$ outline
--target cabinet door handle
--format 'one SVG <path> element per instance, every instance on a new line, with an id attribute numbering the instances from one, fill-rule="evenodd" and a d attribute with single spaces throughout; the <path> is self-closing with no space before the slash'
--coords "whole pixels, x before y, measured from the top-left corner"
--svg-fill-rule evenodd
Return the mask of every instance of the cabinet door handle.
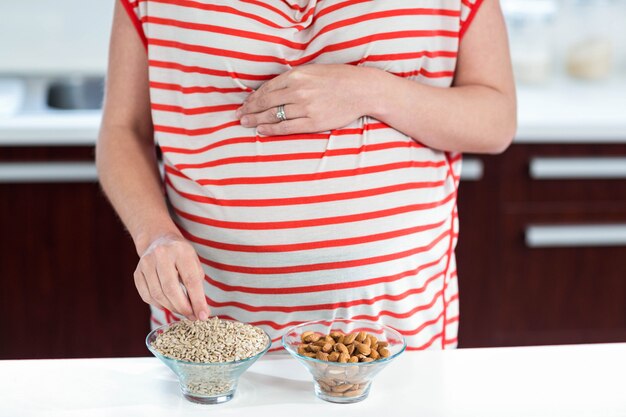
<path id="1" fill-rule="evenodd" d="M 615 246 L 626 246 L 626 223 L 617 223 L 615 224 L 592 224 L 570 225 L 530 225 L 526 227 L 525 234 L 526 245 L 531 248 L 546 247 L 592 247 Z"/>
<path id="2" fill-rule="evenodd" d="M 97 169 L 94 162 L 85 161 L 75 162 L 67 162 L 6 162 L 0 163 L 0 183 L 90 183 L 98 181 Z M 164 174 L 163 163 L 159 161 L 159 168 L 162 178 Z"/>
<path id="3" fill-rule="evenodd" d="M 484 163 L 479 159 L 469 157 L 471 158 L 463 158 L 461 168 L 461 172 L 460 179 L 466 181 L 477 181 L 483 179 Z"/>
<path id="4" fill-rule="evenodd" d="M 8 162 L 4 163 L 0 163 L 0 183 L 77 183 L 96 182 L 98 179 L 95 163 L 91 162 Z"/>
<path id="5" fill-rule="evenodd" d="M 580 157 L 564 158 L 536 157 L 531 159 L 529 169 L 531 178 L 536 179 L 622 179 L 626 178 L 626 157 Z"/>

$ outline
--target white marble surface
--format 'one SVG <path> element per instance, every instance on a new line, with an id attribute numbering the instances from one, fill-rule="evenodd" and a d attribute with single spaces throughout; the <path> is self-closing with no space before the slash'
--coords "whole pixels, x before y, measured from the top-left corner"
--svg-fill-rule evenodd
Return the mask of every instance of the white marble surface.
<path id="1" fill-rule="evenodd" d="M 77 416 L 84 417 L 107 416 L 252 416 L 257 417 L 272 416 L 369 416 L 488 417 L 626 417 L 626 344 L 607 344 L 504 348 L 466 349 L 438 351 L 406 352 L 380 373 L 372 386 L 371 396 L 361 403 L 349 405 L 330 404 L 314 397 L 312 382 L 306 370 L 287 354 L 266 355 L 249 369 L 242 378 L 235 398 L 227 404 L 207 406 L 190 403 L 182 397 L 174 374 L 155 358 L 144 358 L 0 361 L 0 393 L 0 416 Z"/>
<path id="2" fill-rule="evenodd" d="M 589 83 L 574 82 L 570 80 L 558 80 L 548 85 L 540 87 L 523 86 L 518 88 L 518 132 L 514 143 L 626 143 L 626 77 L 605 82 Z M 48 145 L 52 146 L 93 145 L 96 141 L 100 120 L 100 111 L 46 111 L 41 109 L 35 112 L 26 112 L 8 117 L 0 117 L 0 146 L 21 146 Z"/>

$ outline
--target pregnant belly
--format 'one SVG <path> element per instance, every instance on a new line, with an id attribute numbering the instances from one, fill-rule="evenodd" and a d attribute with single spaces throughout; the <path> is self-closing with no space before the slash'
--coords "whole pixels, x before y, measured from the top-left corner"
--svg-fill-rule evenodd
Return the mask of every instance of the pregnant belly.
<path id="1" fill-rule="evenodd" d="M 425 147 L 406 135 L 367 116 L 337 131 L 279 137 L 249 136 L 250 129 L 243 129 L 242 135 L 211 141 L 201 153 L 171 152 L 172 147 L 164 146 L 167 194 L 176 220 L 186 232 L 189 239 L 197 243 L 200 251 L 221 264 L 249 264 L 257 268 L 345 261 L 396 254 L 443 240 L 454 202 L 454 187 L 445 154 Z"/>

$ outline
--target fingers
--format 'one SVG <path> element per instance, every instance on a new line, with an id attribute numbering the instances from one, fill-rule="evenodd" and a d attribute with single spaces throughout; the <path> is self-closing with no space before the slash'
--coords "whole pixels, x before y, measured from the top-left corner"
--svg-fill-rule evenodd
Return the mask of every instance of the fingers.
<path id="1" fill-rule="evenodd" d="M 315 132 L 320 130 L 313 127 L 313 120 L 305 116 L 300 118 L 292 119 L 276 123 L 272 123 L 260 125 L 256 128 L 258 133 L 267 136 L 287 135 L 297 133 Z"/>
<path id="2" fill-rule="evenodd" d="M 190 319 L 195 319 L 195 317 L 192 318 L 193 312 L 189 301 L 180 284 L 178 273 L 173 260 L 168 258 L 168 254 L 161 254 L 157 251 L 156 271 L 163 293 L 170 303 L 174 308 L 173 311 L 183 315 Z"/>
<path id="3" fill-rule="evenodd" d="M 196 253 L 192 245 L 183 238 L 166 236 L 155 240 L 141 257 L 134 275 L 135 284 L 141 297 L 145 302 L 160 308 L 164 308 L 193 320 L 199 319 L 204 320 L 208 318 L 210 312 L 204 290 L 204 273 Z"/>
<path id="4" fill-rule="evenodd" d="M 144 257 L 140 262 L 140 267 L 145 279 L 151 299 L 161 306 L 164 307 L 173 312 L 177 312 L 177 311 L 164 293 L 156 270 L 156 263 L 149 257 Z"/>
<path id="5" fill-rule="evenodd" d="M 201 320 L 205 320 L 209 317 L 210 311 L 206 298 L 203 285 L 204 281 L 204 273 L 197 256 L 194 251 L 193 253 L 187 253 L 186 256 L 179 258 L 176 264 L 181 279 L 187 290 L 187 294 L 192 306 L 194 315 Z"/>
<path id="6" fill-rule="evenodd" d="M 268 93 L 254 93 L 254 96 L 249 96 L 235 114 L 239 117 L 246 115 L 257 115 L 268 110 L 273 111 L 275 115 L 278 106 L 284 104 L 286 113 L 288 118 L 301 117 L 302 109 L 288 109 L 289 104 L 301 107 L 307 103 L 309 97 L 307 93 L 293 89 L 282 89 Z"/>
<path id="7" fill-rule="evenodd" d="M 258 113 L 245 114 L 241 121 L 241 125 L 245 127 L 253 127 L 261 124 L 274 123 L 278 123 L 282 121 L 277 117 L 278 107 L 277 106 Z M 307 116 L 306 111 L 302 106 L 295 104 L 285 104 L 284 109 L 285 115 L 287 120 L 305 117 Z"/>
<path id="8" fill-rule="evenodd" d="M 155 307 L 162 308 L 162 306 L 151 297 L 147 284 L 146 279 L 143 273 L 138 266 L 133 275 L 135 284 L 139 294 L 143 301 L 148 304 L 154 305 Z"/>

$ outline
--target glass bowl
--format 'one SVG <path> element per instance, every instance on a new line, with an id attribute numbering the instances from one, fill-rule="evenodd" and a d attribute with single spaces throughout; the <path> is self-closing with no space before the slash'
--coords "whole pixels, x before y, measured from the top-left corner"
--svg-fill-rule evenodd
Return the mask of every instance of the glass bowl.
<path id="1" fill-rule="evenodd" d="M 373 322 L 344 319 L 333 319 L 307 322 L 290 328 L 282 337 L 282 344 L 287 351 L 308 369 L 314 380 L 315 393 L 318 398 L 335 403 L 352 403 L 364 400 L 369 394 L 372 381 L 379 372 L 406 349 L 406 341 L 400 333 L 390 327 Z M 363 331 L 374 335 L 380 342 L 388 342 L 389 356 L 369 362 L 343 363 L 325 361 L 315 358 L 305 356 L 298 354 L 298 348 L 301 343 L 301 334 L 310 331 L 322 336 L 335 332 L 340 332 L 345 335 Z"/>
<path id="2" fill-rule="evenodd" d="M 236 361 L 213 363 L 203 363 L 183 361 L 162 355 L 152 347 L 152 343 L 160 333 L 177 322 L 158 327 L 149 333 L 146 338 L 146 345 L 152 354 L 159 359 L 177 375 L 183 396 L 190 401 L 203 404 L 217 404 L 231 400 L 235 394 L 239 377 L 257 360 L 267 352 L 271 345 L 271 340 L 268 334 L 264 331 L 267 340 L 267 344 L 262 351 L 251 357 Z"/>

